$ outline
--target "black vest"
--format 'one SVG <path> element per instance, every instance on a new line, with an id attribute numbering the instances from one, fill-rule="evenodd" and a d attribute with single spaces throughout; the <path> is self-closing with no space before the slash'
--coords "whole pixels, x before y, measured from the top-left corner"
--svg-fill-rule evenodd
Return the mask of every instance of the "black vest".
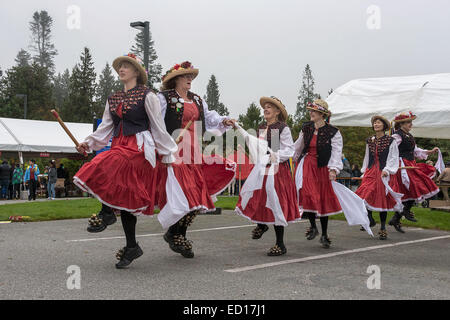
<path id="1" fill-rule="evenodd" d="M 280 142 L 280 137 L 282 132 L 287 126 L 287 124 L 283 122 L 279 121 L 270 125 L 267 131 L 266 137 L 265 137 L 268 142 L 268 146 L 275 152 L 279 151 L 280 147 L 280 143 L 272 148 L 272 134 L 277 134 L 278 136 L 278 142 Z M 263 124 L 259 126 L 258 133 L 259 134 L 261 130 L 265 130 L 267 127 L 267 123 L 263 123 Z"/>
<path id="2" fill-rule="evenodd" d="M 393 133 L 401 136 L 402 140 L 402 141 L 398 147 L 399 151 L 399 156 L 408 160 L 413 161 L 414 159 L 414 150 L 416 145 L 414 137 L 410 134 L 406 133 L 401 129 L 396 131 Z"/>
<path id="3" fill-rule="evenodd" d="M 176 129 L 180 129 L 182 125 L 183 114 L 184 110 L 184 103 L 183 99 L 179 96 L 175 89 L 163 91 L 160 93 L 165 97 L 167 104 L 166 113 L 164 118 L 167 131 L 171 135 Z M 202 123 L 202 134 L 206 131 L 205 120 L 203 107 L 203 103 L 201 97 L 189 91 L 187 95 L 189 99 L 193 101 L 196 105 L 198 109 Z"/>
<path id="4" fill-rule="evenodd" d="M 327 123 L 324 126 L 318 129 L 317 142 L 318 167 L 322 167 L 327 166 L 329 161 L 331 157 L 331 153 L 332 149 L 331 142 L 332 138 L 335 136 L 339 129 Z M 310 143 L 313 137 L 315 129 L 314 122 L 310 121 L 303 124 L 302 130 L 304 139 L 305 146 L 299 160 L 304 157 L 307 152 L 308 152 Z"/>
<path id="5" fill-rule="evenodd" d="M 389 153 L 389 149 L 391 144 L 395 139 L 389 136 L 385 135 L 377 139 L 375 136 L 373 136 L 368 138 L 366 141 L 369 151 L 369 161 L 368 168 L 372 167 L 375 161 L 375 152 L 377 152 L 378 158 L 380 165 L 381 171 L 386 165 L 387 158 Z"/>
<path id="6" fill-rule="evenodd" d="M 150 90 L 144 86 L 136 86 L 136 87 L 126 92 L 122 91 L 117 92 L 108 98 L 109 108 L 112 115 L 114 127 L 113 134 L 115 138 L 119 135 L 121 122 L 122 124 L 123 136 L 130 136 L 142 131 L 149 130 L 150 126 L 148 117 L 145 108 L 145 99 Z M 122 104 L 122 118 L 118 115 L 116 111 L 120 104 Z"/>

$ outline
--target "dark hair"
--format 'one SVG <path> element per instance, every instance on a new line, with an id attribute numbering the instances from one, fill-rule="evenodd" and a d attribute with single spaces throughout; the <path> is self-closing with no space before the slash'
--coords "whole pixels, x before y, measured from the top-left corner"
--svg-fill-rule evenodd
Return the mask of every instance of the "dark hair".
<path id="1" fill-rule="evenodd" d="M 176 85 L 176 79 L 180 76 L 176 76 L 178 77 L 175 77 L 171 79 L 161 86 L 161 91 L 169 90 L 171 89 L 175 89 Z"/>
<path id="2" fill-rule="evenodd" d="M 18 163 L 15 165 L 18 169 L 20 167 L 20 163 Z"/>
<path id="3" fill-rule="evenodd" d="M 33 159 L 30 160 L 30 161 L 35 164 L 37 162 Z"/>
<path id="4" fill-rule="evenodd" d="M 9 163 L 5 160 L 3 160 L 2 164 L 7 164 Z"/>

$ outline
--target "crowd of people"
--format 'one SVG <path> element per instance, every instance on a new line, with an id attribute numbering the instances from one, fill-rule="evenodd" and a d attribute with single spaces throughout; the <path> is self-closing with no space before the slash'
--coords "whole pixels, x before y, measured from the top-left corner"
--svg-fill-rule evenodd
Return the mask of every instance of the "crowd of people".
<path id="1" fill-rule="evenodd" d="M 39 167 L 34 159 L 28 160 L 28 165 L 15 162 L 9 163 L 5 159 L 0 166 L 0 179 L 1 193 L 0 200 L 17 200 L 21 199 L 21 191 L 27 191 L 27 200 L 36 200 L 38 191 L 40 188 L 46 195 L 48 200 L 54 200 L 56 197 L 55 186 L 58 178 L 62 178 L 68 181 L 68 174 L 62 163 L 57 169 L 55 160 L 50 160 L 48 166 L 45 166 L 44 171 L 42 175 Z"/>

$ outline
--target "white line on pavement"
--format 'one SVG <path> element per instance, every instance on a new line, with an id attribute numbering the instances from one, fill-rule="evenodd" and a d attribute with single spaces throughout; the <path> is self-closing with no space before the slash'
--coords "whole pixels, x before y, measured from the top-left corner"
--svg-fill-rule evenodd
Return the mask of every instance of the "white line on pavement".
<path id="1" fill-rule="evenodd" d="M 248 224 L 250 225 L 230 226 L 226 227 L 222 227 L 203 229 L 193 230 L 189 230 L 188 233 L 201 232 L 207 231 L 222 230 L 238 228 L 253 227 L 256 225 L 252 224 Z M 106 240 L 119 239 L 123 239 L 126 237 L 122 236 L 117 236 L 115 237 L 94 238 L 81 239 L 75 240 L 65 240 L 65 242 L 85 242 L 89 241 Z M 157 233 L 153 234 L 148 234 L 138 235 L 135 237 L 142 237 L 161 236 L 165 234 L 163 233 Z"/>
<path id="2" fill-rule="evenodd" d="M 292 259 L 281 261 L 250 266 L 230 269 L 224 270 L 226 272 L 234 273 L 247 271 L 277 266 L 286 264 L 297 263 L 314 260 L 328 258 L 343 255 L 374 250 L 385 248 L 398 246 L 417 243 L 450 238 L 450 234 L 445 236 L 442 236 L 402 242 L 390 244 L 375 246 L 368 247 L 355 249 L 342 251 L 333 253 L 314 256 L 296 259 Z"/>

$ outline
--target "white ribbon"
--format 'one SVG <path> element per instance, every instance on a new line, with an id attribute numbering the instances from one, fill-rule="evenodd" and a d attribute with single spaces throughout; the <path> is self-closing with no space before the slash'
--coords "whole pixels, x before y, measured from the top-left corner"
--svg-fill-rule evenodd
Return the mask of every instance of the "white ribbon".
<path id="1" fill-rule="evenodd" d="M 301 160 L 297 168 L 295 176 L 295 180 L 297 192 L 302 188 L 303 176 L 303 166 L 306 155 L 301 159 Z"/>
<path id="2" fill-rule="evenodd" d="M 372 237 L 373 234 L 370 228 L 370 223 L 368 217 L 367 210 L 363 199 L 362 199 L 357 195 L 349 189 L 343 185 L 335 181 L 332 181 L 332 186 L 344 213 L 346 219 L 349 225 L 361 225 Z"/>
<path id="3" fill-rule="evenodd" d="M 405 194 L 397 193 L 388 185 L 390 178 L 389 176 L 382 178 L 382 181 L 386 189 L 386 196 L 389 192 L 394 199 L 396 203 L 394 207 L 395 212 L 399 212 L 403 211 L 403 204 L 401 200 L 404 195 Z"/>
<path id="4" fill-rule="evenodd" d="M 407 169 L 401 169 L 401 172 L 402 182 L 409 191 L 410 184 L 410 180 L 409 177 L 407 173 Z M 400 156 L 400 161 L 401 167 L 405 167 L 405 165 L 402 158 Z"/>
<path id="5" fill-rule="evenodd" d="M 142 146 L 144 146 L 144 150 L 145 158 L 152 166 L 154 169 L 156 165 L 156 163 L 155 144 L 152 136 L 150 131 L 146 130 L 148 131 L 143 131 L 136 134 L 136 140 L 139 152 L 140 151 L 142 151 Z"/>
<path id="6" fill-rule="evenodd" d="M 288 225 L 282 210 L 277 193 L 274 184 L 275 166 L 272 164 L 269 169 L 267 178 L 266 183 L 266 196 L 267 194 L 266 207 L 273 211 L 275 220 L 274 224 L 278 226 L 282 226 L 287 227 Z"/>
<path id="7" fill-rule="evenodd" d="M 165 188 L 167 204 L 163 207 L 158 215 L 158 219 L 164 229 L 166 229 L 181 219 L 190 210 L 188 201 L 184 193 L 175 176 L 172 165 L 167 168 L 168 174 Z"/>
<path id="8" fill-rule="evenodd" d="M 443 159 L 442 154 L 439 148 L 438 151 L 438 159 L 435 166 L 436 170 L 440 172 L 442 175 L 442 173 L 445 169 L 445 165 Z"/>

